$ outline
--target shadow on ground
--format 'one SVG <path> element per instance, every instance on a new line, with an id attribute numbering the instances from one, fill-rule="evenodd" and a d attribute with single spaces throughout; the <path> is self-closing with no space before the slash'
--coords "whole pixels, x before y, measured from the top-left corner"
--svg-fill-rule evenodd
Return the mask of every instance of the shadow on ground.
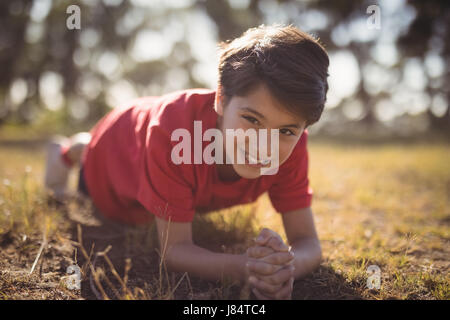
<path id="1" fill-rule="evenodd" d="M 308 276 L 295 282 L 292 297 L 293 300 L 333 300 L 337 299 L 342 300 L 348 300 L 363 299 L 359 292 L 352 287 L 345 279 L 343 276 L 337 273 L 331 268 L 327 266 L 321 265 L 315 272 Z"/>
<path id="2" fill-rule="evenodd" d="M 132 299 L 221 299 L 256 299 L 251 292 L 246 288 L 226 280 L 217 282 L 207 281 L 185 274 L 174 272 L 169 272 L 159 264 L 159 253 L 156 230 L 154 224 L 142 227 L 127 227 L 99 220 L 96 215 L 89 214 L 93 209 L 80 209 L 80 206 L 68 205 L 68 215 L 73 222 L 72 235 L 73 241 L 79 241 L 80 235 L 83 248 L 78 249 L 77 261 L 79 266 L 83 269 L 85 276 L 81 284 L 81 297 L 85 299 L 103 299 L 107 297 L 111 299 L 123 298 L 126 291 Z M 327 266 L 321 266 L 311 275 L 295 282 L 293 294 L 293 299 L 363 299 L 347 282 L 343 277 Z M 243 237 L 236 239 L 236 230 L 222 230 L 206 219 L 196 217 L 193 222 L 193 230 L 208 230 L 206 234 L 214 236 L 197 236 L 194 240 L 198 245 L 216 252 L 222 252 L 237 253 L 244 252 L 247 246 Z M 89 260 L 94 270 L 105 270 L 95 273 L 99 276 L 97 282 L 87 262 Z M 105 256 L 97 255 L 106 249 L 108 250 Z M 128 291 L 123 290 L 125 281 Z M 231 239 L 224 243 L 223 239 Z M 129 270 L 127 271 L 127 258 Z"/>

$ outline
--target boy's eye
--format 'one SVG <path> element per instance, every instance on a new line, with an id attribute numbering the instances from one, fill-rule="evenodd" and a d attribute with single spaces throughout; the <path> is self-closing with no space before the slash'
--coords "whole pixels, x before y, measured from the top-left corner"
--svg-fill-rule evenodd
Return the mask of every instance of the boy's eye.
<path id="1" fill-rule="evenodd" d="M 259 121 L 255 118 L 250 116 L 241 116 L 245 119 L 251 123 L 257 125 L 259 125 Z"/>
<path id="2" fill-rule="evenodd" d="M 285 129 L 280 129 L 280 132 L 285 135 L 292 136 L 290 135 L 295 135 L 294 132 L 290 131 L 292 130 L 287 129 L 283 128 Z"/>

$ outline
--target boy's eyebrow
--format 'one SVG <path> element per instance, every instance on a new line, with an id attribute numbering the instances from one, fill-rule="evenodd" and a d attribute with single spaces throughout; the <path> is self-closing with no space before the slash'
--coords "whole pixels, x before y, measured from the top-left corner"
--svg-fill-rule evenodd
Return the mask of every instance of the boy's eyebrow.
<path id="1" fill-rule="evenodd" d="M 258 116 L 264 120 L 266 120 L 265 116 L 260 113 L 257 111 L 249 107 L 238 107 L 241 109 L 249 112 L 254 114 Z"/>
<path id="2" fill-rule="evenodd" d="M 239 107 L 239 109 L 247 111 L 254 114 L 258 116 L 264 120 L 266 120 L 266 117 L 257 111 L 249 107 Z M 284 125 L 279 127 L 291 127 L 299 129 L 301 128 L 301 126 L 297 124 L 287 124 L 289 125 Z"/>

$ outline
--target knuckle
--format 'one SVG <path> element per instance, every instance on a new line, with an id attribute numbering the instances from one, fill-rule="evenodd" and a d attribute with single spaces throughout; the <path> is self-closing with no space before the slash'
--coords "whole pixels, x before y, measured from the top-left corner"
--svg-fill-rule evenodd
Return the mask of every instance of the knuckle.
<path id="1" fill-rule="evenodd" d="M 265 273 L 268 274 L 272 273 L 274 270 L 274 266 L 269 264 L 265 264 Z"/>
<path id="2" fill-rule="evenodd" d="M 259 262 L 258 262 L 254 264 L 254 268 L 255 272 L 261 273 L 264 272 L 265 268 L 265 266 Z"/>
<path id="3" fill-rule="evenodd" d="M 278 290 L 278 288 L 274 286 L 267 286 L 267 287 L 266 291 L 272 294 L 276 294 L 276 293 Z"/>
<path id="4" fill-rule="evenodd" d="M 269 266 L 267 264 L 263 264 L 265 265 L 262 265 L 260 271 L 261 269 L 261 273 L 266 274 L 267 274 L 271 271 L 269 271 Z"/>
<path id="5" fill-rule="evenodd" d="M 282 276 L 279 274 L 277 274 L 273 276 L 273 280 L 274 284 L 279 284 L 283 282 Z"/>
<path id="6" fill-rule="evenodd" d="M 278 283 L 276 279 L 276 276 L 268 276 L 266 279 L 266 281 L 272 285 L 276 285 Z"/>
<path id="7" fill-rule="evenodd" d="M 275 249 L 277 248 L 277 244 L 275 239 L 272 237 L 271 237 L 268 242 L 268 244 L 271 248 Z"/>
<path id="8" fill-rule="evenodd" d="M 276 259 L 279 264 L 283 263 L 286 259 L 284 258 L 286 257 L 281 254 L 279 254 L 278 256 L 277 254 L 277 259 Z"/>
<path id="9" fill-rule="evenodd" d="M 289 255 L 285 253 L 281 256 L 281 258 L 283 262 L 287 262 L 291 260 L 290 255 Z"/>
<path id="10" fill-rule="evenodd" d="M 276 243 L 279 248 L 285 249 L 287 248 L 284 242 L 280 239 L 276 239 Z"/>
<path id="11" fill-rule="evenodd" d="M 258 252 L 259 256 L 263 256 L 267 255 L 267 251 L 265 247 L 260 247 L 258 250 Z"/>
<path id="12" fill-rule="evenodd" d="M 270 253 L 271 251 L 271 249 L 266 246 L 263 246 L 259 247 L 259 250 L 264 253 Z"/>
<path id="13" fill-rule="evenodd" d="M 279 263 L 278 262 L 276 257 L 271 256 L 268 260 L 268 263 L 275 264 Z"/>
<path id="14" fill-rule="evenodd" d="M 272 276 L 268 279 L 268 283 L 269 282 L 273 285 L 278 285 L 279 283 L 276 276 Z"/>
<path id="15" fill-rule="evenodd" d="M 270 271 L 272 274 L 277 272 L 279 270 L 277 265 L 273 264 L 270 264 Z"/>
<path id="16" fill-rule="evenodd" d="M 273 263 L 273 259 L 272 255 L 268 255 L 264 257 L 263 256 L 262 261 L 264 261 L 265 263 L 269 263 L 269 264 Z"/>
<path id="17" fill-rule="evenodd" d="M 282 283 L 286 281 L 290 278 L 290 276 L 289 272 L 286 272 L 286 270 L 284 270 L 278 274 L 277 275 L 277 279 L 276 279 L 278 283 Z"/>
<path id="18" fill-rule="evenodd" d="M 287 280 L 291 277 L 293 276 L 293 269 L 290 267 L 286 268 L 284 270 L 284 276 L 286 279 Z"/>

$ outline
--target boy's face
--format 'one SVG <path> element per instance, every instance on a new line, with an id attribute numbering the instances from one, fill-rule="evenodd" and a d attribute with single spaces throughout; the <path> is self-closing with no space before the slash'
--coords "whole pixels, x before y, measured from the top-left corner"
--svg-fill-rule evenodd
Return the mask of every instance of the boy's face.
<path id="1" fill-rule="evenodd" d="M 234 149 L 233 169 L 240 176 L 244 178 L 251 179 L 258 178 L 261 174 L 261 168 L 274 167 L 270 163 L 264 165 L 264 155 L 267 155 L 267 159 L 272 159 L 271 147 L 271 134 L 273 129 L 279 129 L 278 166 L 285 162 L 288 158 L 301 136 L 305 127 L 305 121 L 299 117 L 290 113 L 272 96 L 270 92 L 264 84 L 260 84 L 246 96 L 233 96 L 227 106 L 223 106 L 219 99 L 216 99 L 216 111 L 221 117 L 220 128 L 224 138 L 224 154 L 231 159 L 231 152 L 230 147 Z M 244 131 L 251 128 L 258 133 L 260 129 L 267 129 L 267 143 L 266 150 L 259 150 L 259 139 L 261 133 L 257 134 L 257 142 L 250 146 L 248 136 L 245 137 L 245 148 L 247 152 L 245 163 L 239 164 L 237 158 L 237 153 L 244 148 L 244 145 L 239 145 L 235 136 L 232 143 L 227 143 L 226 129 L 243 129 Z M 249 149 L 254 159 L 259 160 L 257 165 L 249 164 L 248 155 Z"/>

